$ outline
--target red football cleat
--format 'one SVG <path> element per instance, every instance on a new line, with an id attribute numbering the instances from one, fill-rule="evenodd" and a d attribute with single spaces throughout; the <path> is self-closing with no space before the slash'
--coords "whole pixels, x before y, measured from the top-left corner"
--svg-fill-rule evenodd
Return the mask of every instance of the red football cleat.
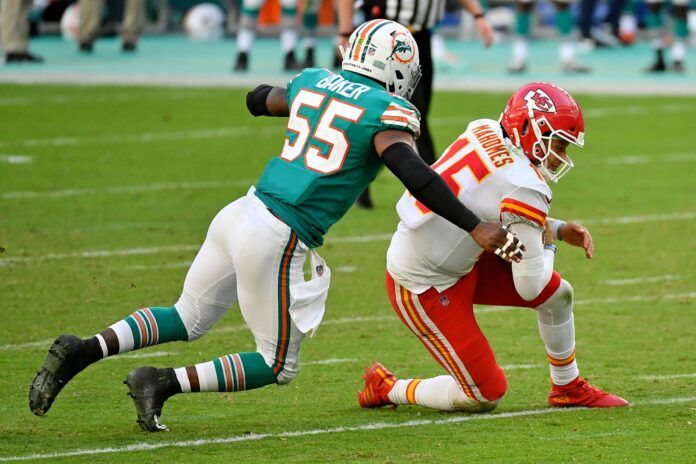
<path id="1" fill-rule="evenodd" d="M 396 381 L 396 377 L 381 364 L 375 361 L 372 366 L 365 368 L 365 372 L 362 376 L 365 381 L 365 385 L 363 390 L 358 392 L 358 403 L 363 408 L 376 408 L 389 405 L 395 405 L 388 399 L 388 394 Z"/>
<path id="2" fill-rule="evenodd" d="M 606 392 L 598 388 L 592 386 L 585 380 L 579 377 L 567 385 L 561 386 L 553 385 L 548 397 L 548 403 L 554 407 L 577 407 L 600 408 L 619 407 L 628 406 L 629 403 L 624 399 L 620 397 Z"/>

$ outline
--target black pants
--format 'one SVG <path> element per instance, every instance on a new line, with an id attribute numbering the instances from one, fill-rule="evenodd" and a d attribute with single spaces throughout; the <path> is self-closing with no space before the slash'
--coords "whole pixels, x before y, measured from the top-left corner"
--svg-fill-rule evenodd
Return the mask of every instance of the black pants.
<path id="1" fill-rule="evenodd" d="M 428 115 L 430 107 L 432 93 L 433 75 L 433 63 L 431 49 L 431 30 L 425 30 L 414 33 L 413 35 L 419 50 L 422 77 L 412 96 L 411 101 L 421 113 L 421 133 L 419 137 L 416 141 L 418 151 L 423 160 L 429 164 L 433 164 L 436 158 L 435 150 L 429 128 L 428 121 Z"/>

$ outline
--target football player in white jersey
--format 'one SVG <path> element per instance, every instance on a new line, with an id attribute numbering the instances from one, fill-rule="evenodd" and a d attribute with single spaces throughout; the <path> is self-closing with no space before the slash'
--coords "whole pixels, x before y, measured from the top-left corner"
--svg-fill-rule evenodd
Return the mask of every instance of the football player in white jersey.
<path id="1" fill-rule="evenodd" d="M 460 200 L 485 220 L 502 220 L 526 245 L 527 249 L 521 263 L 507 263 L 484 251 L 467 234 L 431 212 L 406 192 L 396 206 L 401 220 L 388 249 L 386 283 L 392 306 L 403 323 L 416 335 L 447 374 L 427 379 L 398 379 L 378 362 L 364 371 L 365 387 L 358 395 L 359 405 L 365 408 L 404 404 L 416 404 L 440 410 L 477 412 L 492 410 L 507 391 L 505 376 L 474 317 L 473 304 L 534 308 L 537 314 L 539 331 L 548 355 L 552 385 L 548 400 L 551 406 L 615 407 L 628 405 L 627 401 L 590 385 L 580 377 L 575 357 L 575 339 L 573 315 L 573 288 L 553 268 L 557 240 L 583 248 L 588 259 L 593 255 L 593 241 L 587 228 L 548 217 L 552 193 L 546 181 L 556 182 L 574 166 L 566 151 L 570 143 L 581 148 L 584 143 L 584 122 L 581 110 L 574 98 L 564 90 L 552 84 L 535 82 L 525 85 L 511 96 L 499 121 L 482 119 L 470 123 L 465 132 L 451 144 L 433 167 L 444 179 Z"/>

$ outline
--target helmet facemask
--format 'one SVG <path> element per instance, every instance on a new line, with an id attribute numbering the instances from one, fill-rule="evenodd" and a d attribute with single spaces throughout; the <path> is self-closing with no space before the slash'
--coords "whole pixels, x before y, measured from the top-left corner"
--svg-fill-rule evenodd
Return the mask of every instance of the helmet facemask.
<path id="1" fill-rule="evenodd" d="M 573 168 L 574 164 L 567 153 L 563 157 L 553 149 L 554 139 L 559 139 L 579 147 L 584 146 L 584 133 L 580 132 L 577 137 L 573 136 L 564 130 L 555 130 L 545 117 L 535 118 L 533 109 L 529 107 L 529 124 L 535 135 L 536 141 L 532 146 L 532 150 L 531 157 L 538 162 L 538 169 L 546 180 L 556 182 Z M 558 166 L 554 169 L 550 168 L 549 163 L 552 159 L 559 162 Z"/>
<path id="2" fill-rule="evenodd" d="M 388 92 L 401 96 L 409 101 L 421 78 L 422 74 L 420 65 L 413 67 L 411 67 L 405 70 L 410 75 L 406 76 L 398 69 L 394 69 L 393 60 L 389 60 L 387 64 L 389 70 L 387 74 L 388 76 L 386 84 L 386 88 Z"/>

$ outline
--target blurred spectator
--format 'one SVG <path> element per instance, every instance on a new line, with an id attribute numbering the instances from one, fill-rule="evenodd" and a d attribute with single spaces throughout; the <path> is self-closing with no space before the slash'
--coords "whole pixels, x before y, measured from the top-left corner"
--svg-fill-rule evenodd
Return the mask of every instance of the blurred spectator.
<path id="1" fill-rule="evenodd" d="M 303 24 L 306 34 L 304 38 L 305 59 L 301 67 L 304 68 L 310 68 L 315 66 L 315 55 L 316 35 L 318 24 L 318 17 L 321 0 L 306 0 L 305 3 L 303 15 Z"/>
<path id="2" fill-rule="evenodd" d="M 242 0 L 239 30 L 237 37 L 238 53 L 234 71 L 247 71 L 250 53 L 254 41 L 257 22 L 260 10 L 265 0 Z M 284 56 L 283 67 L 285 71 L 300 69 L 294 53 L 297 43 L 297 0 L 280 0 L 281 6 L 281 46 Z"/>
<path id="3" fill-rule="evenodd" d="M 104 5 L 104 0 L 79 0 L 80 15 L 78 40 L 79 44 L 79 50 L 83 52 L 89 53 L 93 51 L 93 43 L 97 36 L 102 17 Z M 122 51 L 127 52 L 133 52 L 136 50 L 137 42 L 145 24 L 146 10 L 145 0 L 125 0 L 125 6 L 122 25 Z"/>
<path id="4" fill-rule="evenodd" d="M 29 15 L 32 5 L 32 0 L 0 0 L 0 45 L 4 54 L 4 62 L 8 64 L 27 62 L 37 63 L 44 62 L 42 58 L 32 54 L 28 51 L 29 37 Z"/>
<path id="5" fill-rule="evenodd" d="M 672 69 L 676 72 L 681 73 L 685 71 L 685 61 L 687 43 L 689 34 L 687 20 L 689 5 L 689 0 L 672 0 L 672 22 L 674 35 L 671 50 Z M 663 72 L 667 70 L 667 66 L 664 55 L 665 43 L 663 35 L 664 34 L 662 9 L 666 2 L 665 0 L 647 0 L 648 8 L 648 13 L 646 19 L 646 25 L 648 32 L 648 36 L 655 54 L 655 61 L 645 70 L 649 72 Z"/>
<path id="6" fill-rule="evenodd" d="M 607 10 L 599 24 L 597 24 L 597 13 L 603 10 L 597 8 L 598 4 L 597 0 L 580 0 L 580 7 L 578 23 L 584 48 L 590 49 L 596 46 L 604 46 L 615 47 L 620 45 L 619 37 L 619 19 L 626 0 L 607 0 Z"/>
<path id="7" fill-rule="evenodd" d="M 571 0 L 558 0 L 553 2 L 556 11 L 555 20 L 560 39 L 559 48 L 559 59 L 562 71 L 570 73 L 585 73 L 591 70 L 576 59 L 574 41 L 571 35 L 573 24 L 570 8 Z M 517 11 L 515 31 L 516 36 L 513 42 L 512 59 L 508 69 L 512 73 L 521 73 L 527 71 L 528 54 L 528 41 L 530 34 L 532 9 L 534 5 L 534 0 L 517 0 Z"/>

